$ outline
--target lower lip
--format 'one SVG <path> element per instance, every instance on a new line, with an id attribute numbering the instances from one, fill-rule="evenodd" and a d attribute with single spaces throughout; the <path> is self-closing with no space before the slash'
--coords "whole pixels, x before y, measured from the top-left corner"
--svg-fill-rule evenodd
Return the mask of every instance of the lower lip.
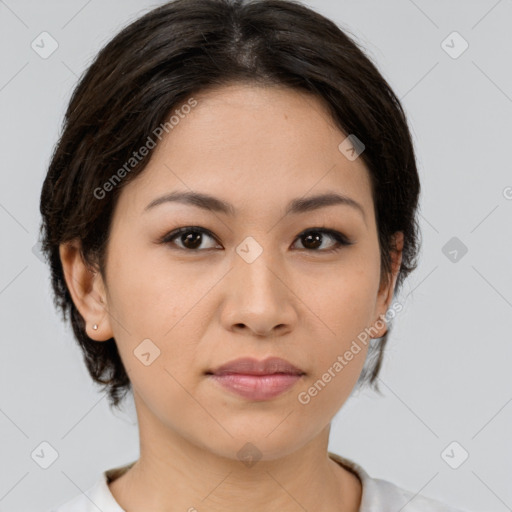
<path id="1" fill-rule="evenodd" d="M 239 374 L 226 374 L 222 375 L 209 375 L 218 383 L 225 388 L 245 398 L 252 400 L 265 400 L 270 399 L 279 395 L 292 387 L 297 381 L 301 379 L 301 375 L 289 374 L 253 375 Z"/>

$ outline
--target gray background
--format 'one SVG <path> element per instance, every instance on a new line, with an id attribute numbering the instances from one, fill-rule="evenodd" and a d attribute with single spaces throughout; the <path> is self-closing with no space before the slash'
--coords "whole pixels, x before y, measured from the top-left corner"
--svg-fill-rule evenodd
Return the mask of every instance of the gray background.
<path id="1" fill-rule="evenodd" d="M 510 325 L 512 309 L 512 175 L 509 155 L 512 111 L 512 1 L 341 1 L 313 0 L 308 3 L 353 34 L 404 103 L 414 137 L 423 189 L 421 204 L 422 253 L 418 270 L 411 276 L 399 298 L 406 308 L 396 318 L 380 382 L 384 398 L 366 390 L 348 401 L 333 422 L 330 450 L 356 461 L 373 476 L 388 480 L 409 489 L 471 511 L 512 511 L 512 356 Z M 106 399 L 92 384 L 68 326 L 63 325 L 52 306 L 48 269 L 35 255 L 40 217 L 38 209 L 40 189 L 72 88 L 97 51 L 125 24 L 159 3 L 138 0 L 0 1 L 0 71 L 1 147 L 0 226 L 2 237 L 0 256 L 0 322 L 3 348 L 0 366 L 0 511 L 45 510 L 72 497 L 91 486 L 103 470 L 132 461 L 138 456 L 138 438 L 132 401 L 123 414 L 111 415 Z M 46 30 L 60 46 L 45 60 L 30 46 Z M 59 455 L 46 470 L 33 454 L 46 441 Z M 463 42 L 450 34 L 455 31 L 470 44 L 467 50 L 454 59 Z M 470 457 L 455 470 L 447 464 L 459 462 L 464 449 Z M 459 444 L 446 455 L 445 448 L 455 440 Z"/>

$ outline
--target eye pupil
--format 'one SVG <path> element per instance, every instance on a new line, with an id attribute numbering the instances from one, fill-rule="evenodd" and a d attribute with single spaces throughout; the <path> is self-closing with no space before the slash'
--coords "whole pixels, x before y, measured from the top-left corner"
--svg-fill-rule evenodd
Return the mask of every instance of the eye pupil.
<path id="1" fill-rule="evenodd" d="M 185 234 L 181 236 L 181 240 L 184 246 L 189 249 L 197 249 L 201 244 L 201 238 L 202 234 L 201 233 L 193 232 L 190 231 Z M 192 240 L 192 246 L 191 246 L 187 243 Z M 199 243 L 195 242 L 199 241 Z"/>
<path id="2" fill-rule="evenodd" d="M 314 235 L 310 233 L 306 235 L 305 236 L 306 244 L 305 242 L 304 246 L 310 249 L 312 248 L 316 248 L 320 245 L 321 245 L 321 235 L 317 234 Z M 310 245 L 311 238 L 312 239 L 314 239 L 313 244 L 313 246 Z M 317 242 L 320 241 L 319 245 L 316 245 L 316 241 Z"/>

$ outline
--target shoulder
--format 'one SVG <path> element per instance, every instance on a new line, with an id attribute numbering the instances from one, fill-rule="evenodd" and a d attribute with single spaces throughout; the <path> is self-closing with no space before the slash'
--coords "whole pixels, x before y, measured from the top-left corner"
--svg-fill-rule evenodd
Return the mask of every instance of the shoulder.
<path id="1" fill-rule="evenodd" d="M 368 512 L 375 510 L 375 506 L 393 505 L 404 509 L 404 512 L 464 512 L 459 509 L 455 508 L 435 499 L 424 496 L 398 486 L 391 482 L 376 478 L 371 478 L 372 483 L 367 494 L 368 507 Z M 361 512 L 366 512 L 366 508 L 361 508 Z"/>
<path id="2" fill-rule="evenodd" d="M 106 473 L 104 472 L 89 489 L 82 493 L 63 503 L 59 504 L 46 512 L 98 512 L 99 509 L 103 512 L 124 512 L 114 499 L 108 487 Z"/>
<path id="3" fill-rule="evenodd" d="M 386 480 L 371 477 L 362 467 L 353 461 L 345 458 L 333 453 L 329 452 L 329 457 L 357 475 L 361 481 L 362 485 L 362 494 L 360 508 L 360 512 L 372 512 L 394 509 L 406 512 L 464 512 L 462 510 L 449 506 L 444 503 L 434 499 L 414 493 Z"/>

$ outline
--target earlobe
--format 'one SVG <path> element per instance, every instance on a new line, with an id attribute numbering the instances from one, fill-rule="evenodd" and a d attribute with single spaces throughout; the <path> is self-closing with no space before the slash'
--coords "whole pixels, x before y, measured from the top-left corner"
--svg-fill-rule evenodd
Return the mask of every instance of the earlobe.
<path id="1" fill-rule="evenodd" d="M 113 337 L 108 316 L 105 288 L 101 274 L 93 269 L 83 261 L 80 249 L 80 241 L 71 241 L 60 245 L 59 249 L 60 257 L 67 286 L 74 303 L 84 320 L 87 336 L 97 341 L 104 341 Z"/>

